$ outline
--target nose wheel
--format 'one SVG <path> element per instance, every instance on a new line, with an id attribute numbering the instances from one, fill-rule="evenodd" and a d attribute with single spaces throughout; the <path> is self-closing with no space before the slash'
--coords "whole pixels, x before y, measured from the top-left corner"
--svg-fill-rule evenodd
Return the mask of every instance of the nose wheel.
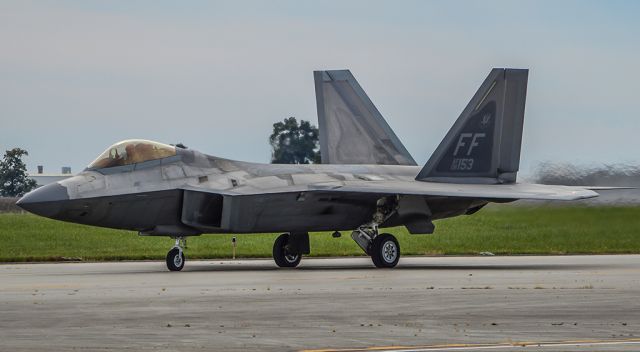
<path id="1" fill-rule="evenodd" d="M 182 250 L 186 248 L 186 239 L 182 237 L 178 237 L 174 240 L 176 241 L 174 247 L 167 253 L 166 260 L 167 268 L 171 271 L 180 271 L 183 269 L 185 262 L 184 250 Z"/>

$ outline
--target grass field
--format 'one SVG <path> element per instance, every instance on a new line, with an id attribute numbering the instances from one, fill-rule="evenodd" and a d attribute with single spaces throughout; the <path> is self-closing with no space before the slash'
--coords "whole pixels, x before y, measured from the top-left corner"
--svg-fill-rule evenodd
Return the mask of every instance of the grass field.
<path id="1" fill-rule="evenodd" d="M 404 228 L 395 228 L 386 230 L 397 235 L 403 255 L 472 255 L 484 252 L 507 255 L 518 254 L 569 254 L 640 253 L 640 207 L 534 207 L 497 205 L 488 207 L 475 215 L 437 221 L 435 235 L 409 235 Z M 0 214 L 0 239 L 2 246 L 0 253 L 0 262 L 65 260 L 71 258 L 93 261 L 131 259 L 162 259 L 173 244 L 172 240 L 165 237 L 142 237 L 133 232 L 98 228 L 61 222 L 27 214 Z M 231 235 L 205 235 L 188 239 L 187 258 L 231 258 Z M 313 233 L 311 237 L 311 256 L 351 256 L 363 254 L 347 233 L 337 239 L 332 238 L 329 233 Z M 266 234 L 254 235 L 237 235 L 238 240 L 237 257 L 270 257 L 272 245 L 277 234 Z"/>

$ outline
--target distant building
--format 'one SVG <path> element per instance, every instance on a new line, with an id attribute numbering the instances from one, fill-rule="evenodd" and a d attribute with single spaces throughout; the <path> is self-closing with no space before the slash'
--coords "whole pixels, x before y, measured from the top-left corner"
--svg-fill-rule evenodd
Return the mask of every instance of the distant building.
<path id="1" fill-rule="evenodd" d="M 61 173 L 44 173 L 43 166 L 37 166 L 37 174 L 29 174 L 28 177 L 35 180 L 38 186 L 39 187 L 55 182 L 60 181 L 73 176 L 71 172 L 71 168 L 66 166 L 61 168 Z"/>

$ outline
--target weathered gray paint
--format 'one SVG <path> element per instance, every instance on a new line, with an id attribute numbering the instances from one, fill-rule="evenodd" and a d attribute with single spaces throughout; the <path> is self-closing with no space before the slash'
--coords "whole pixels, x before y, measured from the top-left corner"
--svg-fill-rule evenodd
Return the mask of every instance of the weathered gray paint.
<path id="1" fill-rule="evenodd" d="M 434 219 L 462 214 L 470 208 L 489 202 L 521 199 L 578 199 L 596 196 L 595 192 L 578 187 L 531 185 L 523 184 L 498 185 L 456 184 L 414 181 L 421 167 L 384 165 L 280 165 L 239 162 L 205 155 L 196 151 L 178 149 L 180 157 L 171 163 L 143 169 L 104 173 L 99 170 L 86 170 L 71 178 L 58 182 L 56 187 L 66 189 L 65 194 L 53 200 L 51 193 L 35 190 L 24 197 L 18 205 L 30 211 L 61 220 L 168 235 L 193 234 L 204 232 L 232 232 L 241 233 L 258 232 L 344 230 L 352 229 L 369 220 L 375 208 L 376 199 L 386 195 L 422 196 L 430 207 Z M 402 224 L 401 219 L 390 219 L 389 226 Z"/>
<path id="2" fill-rule="evenodd" d="M 372 164 L 395 165 L 417 165 L 414 160 L 349 70 L 333 70 L 329 71 L 315 71 L 314 76 L 319 126 L 319 134 L 322 160 L 323 164 Z"/>
<path id="3" fill-rule="evenodd" d="M 106 227 L 128 229 L 156 235 L 195 235 L 206 232 L 250 233 L 255 232 L 305 232 L 331 230 L 351 230 L 371 220 L 377 201 L 383 197 L 398 199 L 398 210 L 381 225 L 386 226 L 406 225 L 412 232 L 429 233 L 433 231 L 432 220 L 473 213 L 489 202 L 506 202 L 519 199 L 572 200 L 594 197 L 598 194 L 582 187 L 557 186 L 511 183 L 506 184 L 473 182 L 461 183 L 459 173 L 435 172 L 445 150 L 450 150 L 452 141 L 467 122 L 476 106 L 481 110 L 490 103 L 500 102 L 499 93 L 485 94 L 494 81 L 501 92 L 517 96 L 508 103 L 497 104 L 494 116 L 501 116 L 502 111 L 511 111 L 518 116 L 524 109 L 523 88 L 511 93 L 503 86 L 512 81 L 503 69 L 494 69 L 423 171 L 429 176 L 446 176 L 434 182 L 424 180 L 419 166 L 350 164 L 290 165 L 264 164 L 235 161 L 204 154 L 194 150 L 177 149 L 177 155 L 159 160 L 105 169 L 88 169 L 75 176 L 29 193 L 18 204 L 25 209 L 54 219 Z M 521 117 L 494 121 L 504 129 L 494 131 L 498 142 L 493 144 L 491 153 L 482 158 L 494 157 L 490 169 L 472 175 L 479 180 L 502 176 L 494 166 L 503 166 L 515 177 L 522 121 Z M 518 84 L 526 83 L 526 71 L 512 71 Z M 515 130 L 512 137 L 507 129 Z"/>

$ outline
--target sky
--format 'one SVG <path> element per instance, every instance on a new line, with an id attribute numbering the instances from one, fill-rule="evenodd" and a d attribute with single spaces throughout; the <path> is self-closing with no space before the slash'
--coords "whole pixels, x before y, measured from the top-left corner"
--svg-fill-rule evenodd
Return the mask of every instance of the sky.
<path id="1" fill-rule="evenodd" d="M 225 1 L 0 1 L 0 151 L 20 146 L 30 152 L 26 162 L 30 171 L 43 164 L 46 172 L 59 172 L 61 166 L 71 166 L 74 173 L 80 171 L 111 144 L 124 139 L 138 138 L 183 144 L 207 154 L 244 161 L 270 162 L 268 139 L 273 123 L 290 116 L 318 123 L 312 70 L 349 68 L 417 162 L 424 164 L 492 67 L 530 68 L 520 173 L 531 174 L 541 162 L 585 164 L 639 163 L 640 101 L 640 1 Z"/>

